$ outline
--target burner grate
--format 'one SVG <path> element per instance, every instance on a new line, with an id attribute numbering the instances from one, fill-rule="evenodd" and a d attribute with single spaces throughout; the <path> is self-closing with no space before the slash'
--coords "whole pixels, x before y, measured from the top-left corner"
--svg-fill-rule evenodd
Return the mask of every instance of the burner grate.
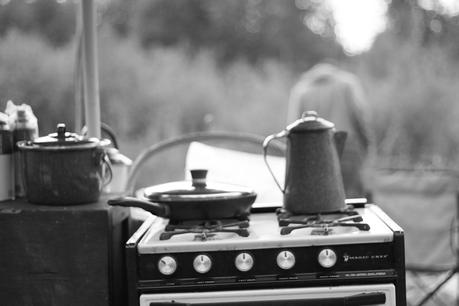
<path id="1" fill-rule="evenodd" d="M 302 215 L 294 215 L 282 209 L 277 209 L 278 222 L 281 229 L 280 231 L 281 235 L 289 235 L 293 230 L 308 228 L 312 228 L 311 235 L 329 235 L 334 233 L 334 228 L 339 227 L 354 227 L 362 231 L 366 231 L 370 230 L 370 226 L 366 223 L 362 223 L 363 219 L 364 218 L 351 208 L 348 208 L 337 212 Z"/>
<path id="2" fill-rule="evenodd" d="M 223 220 L 211 220 L 193 221 L 189 221 L 170 223 L 165 227 L 164 232 L 161 233 L 159 239 L 162 240 L 167 240 L 176 235 L 191 234 L 189 233 L 195 234 L 195 240 L 204 241 L 208 240 L 213 237 L 218 233 L 234 233 L 242 237 L 249 237 L 249 219 L 243 220 L 225 219 Z"/>

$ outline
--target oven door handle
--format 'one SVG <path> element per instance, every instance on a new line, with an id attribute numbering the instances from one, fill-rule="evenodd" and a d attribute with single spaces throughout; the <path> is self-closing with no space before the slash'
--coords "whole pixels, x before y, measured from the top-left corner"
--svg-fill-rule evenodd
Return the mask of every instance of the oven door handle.
<path id="1" fill-rule="evenodd" d="M 254 305 L 252 306 L 261 305 L 278 305 L 277 303 L 284 305 L 315 306 L 367 306 L 384 304 L 386 301 L 386 296 L 384 292 L 370 292 L 368 293 L 363 293 L 344 297 L 322 298 L 307 299 L 281 300 L 277 301 L 273 300 L 267 301 L 251 301 L 229 302 L 218 302 L 218 304 L 206 303 L 194 303 L 172 302 L 151 302 L 149 306 L 200 306 L 223 305 Z"/>
<path id="2" fill-rule="evenodd" d="M 386 303 L 386 296 L 384 292 L 371 292 L 369 293 L 363 293 L 346 297 L 344 299 L 344 304 L 342 305 L 351 306 L 358 306 L 375 305 L 382 304 Z"/>

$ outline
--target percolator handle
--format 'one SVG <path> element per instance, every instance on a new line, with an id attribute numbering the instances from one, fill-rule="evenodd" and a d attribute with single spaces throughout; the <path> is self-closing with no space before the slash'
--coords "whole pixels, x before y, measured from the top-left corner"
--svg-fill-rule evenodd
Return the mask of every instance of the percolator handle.
<path id="1" fill-rule="evenodd" d="M 288 135 L 288 131 L 289 130 L 285 129 L 277 134 L 273 134 L 266 137 L 263 142 L 263 146 L 264 160 L 270 173 L 279 189 L 282 193 L 285 193 L 285 188 L 282 188 L 282 187 L 276 177 L 269 164 L 267 156 L 268 155 L 268 151 L 269 143 L 273 140 L 285 137 Z"/>

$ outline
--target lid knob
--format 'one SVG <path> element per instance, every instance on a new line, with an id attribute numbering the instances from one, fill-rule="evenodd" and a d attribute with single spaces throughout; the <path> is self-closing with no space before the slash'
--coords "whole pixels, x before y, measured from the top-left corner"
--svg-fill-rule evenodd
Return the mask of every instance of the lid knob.
<path id="1" fill-rule="evenodd" d="M 303 112 L 302 117 L 302 118 L 311 117 L 318 118 L 318 114 L 317 112 L 313 110 L 311 110 Z"/>
<path id="2" fill-rule="evenodd" d="M 206 187 L 206 179 L 208 171 L 207 169 L 192 169 L 194 170 L 190 170 L 192 179 L 192 186 L 197 188 L 201 188 Z"/>
<path id="3" fill-rule="evenodd" d="M 334 128 L 334 124 L 331 122 L 324 119 L 320 117 L 316 111 L 312 110 L 308 110 L 303 113 L 301 118 L 297 120 L 288 126 L 287 126 L 286 130 L 289 132 L 313 132 L 321 130 L 326 130 Z"/>
<path id="4" fill-rule="evenodd" d="M 61 123 L 57 124 L 57 139 L 61 141 L 65 141 L 66 135 L 66 125 L 64 123 Z"/>

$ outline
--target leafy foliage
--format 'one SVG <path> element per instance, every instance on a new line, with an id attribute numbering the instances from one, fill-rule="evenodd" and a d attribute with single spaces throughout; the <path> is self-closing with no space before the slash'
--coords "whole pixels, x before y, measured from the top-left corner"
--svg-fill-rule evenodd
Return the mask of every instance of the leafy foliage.
<path id="1" fill-rule="evenodd" d="M 71 3 L 60 4 L 54 0 L 29 1 L 25 0 L 14 0 L 2 5 L 0 11 L 0 33 L 2 36 L 7 35 L 9 30 L 14 29 L 19 30 L 26 33 L 38 35 L 51 44 L 55 46 L 62 46 L 70 42 L 73 38 L 73 34 L 75 29 L 75 6 Z"/>
<path id="2" fill-rule="evenodd" d="M 57 123 L 62 122 L 72 123 L 73 101 L 73 64 L 71 60 L 73 56 L 73 51 L 70 47 L 57 50 L 52 48 L 39 37 L 21 33 L 16 31 L 12 31 L 0 41 L 0 89 L 0 98 L 3 105 L 2 112 L 6 105 L 6 101 L 10 99 L 18 104 L 25 103 L 30 104 L 40 120 L 40 131 L 54 131 Z"/>
<path id="3" fill-rule="evenodd" d="M 373 116 L 372 125 L 376 135 L 377 164 L 455 166 L 458 162 L 459 141 L 457 137 L 459 109 L 456 102 L 457 96 L 459 42 L 455 38 L 459 32 L 458 18 L 422 7 L 415 1 L 392 1 L 389 10 L 390 23 L 387 31 L 378 38 L 370 52 L 346 59 L 330 31 L 325 31 L 323 36 L 315 34 L 305 25 L 305 20 L 317 13 L 316 1 L 302 0 L 277 1 L 273 0 L 222 1 L 208 0 L 115 0 L 100 6 L 99 52 L 102 119 L 115 129 L 127 154 L 134 157 L 147 145 L 185 132 L 209 128 L 244 131 L 267 135 L 284 127 L 288 91 L 300 73 L 317 61 L 331 57 L 340 60 L 342 65 L 359 75 L 365 85 Z M 73 68 L 74 64 L 74 19 L 77 2 L 69 1 L 60 4 L 52 0 L 29 1 L 15 0 L 0 7 L 0 100 L 2 104 L 11 99 L 18 103 L 30 103 L 39 118 L 41 135 L 53 131 L 56 123 L 63 121 L 71 125 L 74 114 Z M 333 20 L 328 20 L 328 28 L 333 28 Z"/>
<path id="4" fill-rule="evenodd" d="M 372 102 L 373 128 L 376 132 L 379 158 L 392 166 L 412 166 L 416 165 L 457 168 L 458 158 L 456 153 L 459 148 L 459 141 L 456 136 L 458 108 L 456 101 L 459 91 L 456 85 L 459 80 L 458 68 L 459 64 L 451 50 L 458 47 L 455 41 L 443 40 L 449 33 L 437 34 L 431 32 L 429 18 L 435 13 L 425 11 L 412 1 L 396 1 L 392 9 L 398 11 L 390 13 L 393 17 L 391 27 L 378 38 L 370 52 L 361 56 L 356 70 L 365 84 Z M 445 19 L 448 27 L 459 29 L 453 19 Z M 423 16 L 422 19 L 411 19 L 406 16 Z"/>
<path id="5" fill-rule="evenodd" d="M 305 24 L 306 17 L 315 13 L 315 6 L 313 1 L 277 0 L 218 1 L 209 0 L 114 0 L 100 6 L 101 23 L 110 25 L 120 37 L 135 37 L 145 49 L 160 46 L 187 46 L 187 51 L 196 52 L 201 48 L 213 50 L 220 64 L 243 58 L 253 63 L 267 59 L 276 59 L 304 69 L 324 57 L 338 57 L 343 55 L 341 47 L 335 42 L 333 31 L 328 31 L 326 37 L 315 34 Z M 62 3 L 52 0 L 29 1 L 25 0 L 15 0 L 3 5 L 0 10 L 0 34 L 5 35 L 10 28 L 17 28 L 25 32 L 39 34 L 55 46 L 62 46 L 70 41 L 75 30 L 75 16 L 78 2 L 66 1 Z"/>

